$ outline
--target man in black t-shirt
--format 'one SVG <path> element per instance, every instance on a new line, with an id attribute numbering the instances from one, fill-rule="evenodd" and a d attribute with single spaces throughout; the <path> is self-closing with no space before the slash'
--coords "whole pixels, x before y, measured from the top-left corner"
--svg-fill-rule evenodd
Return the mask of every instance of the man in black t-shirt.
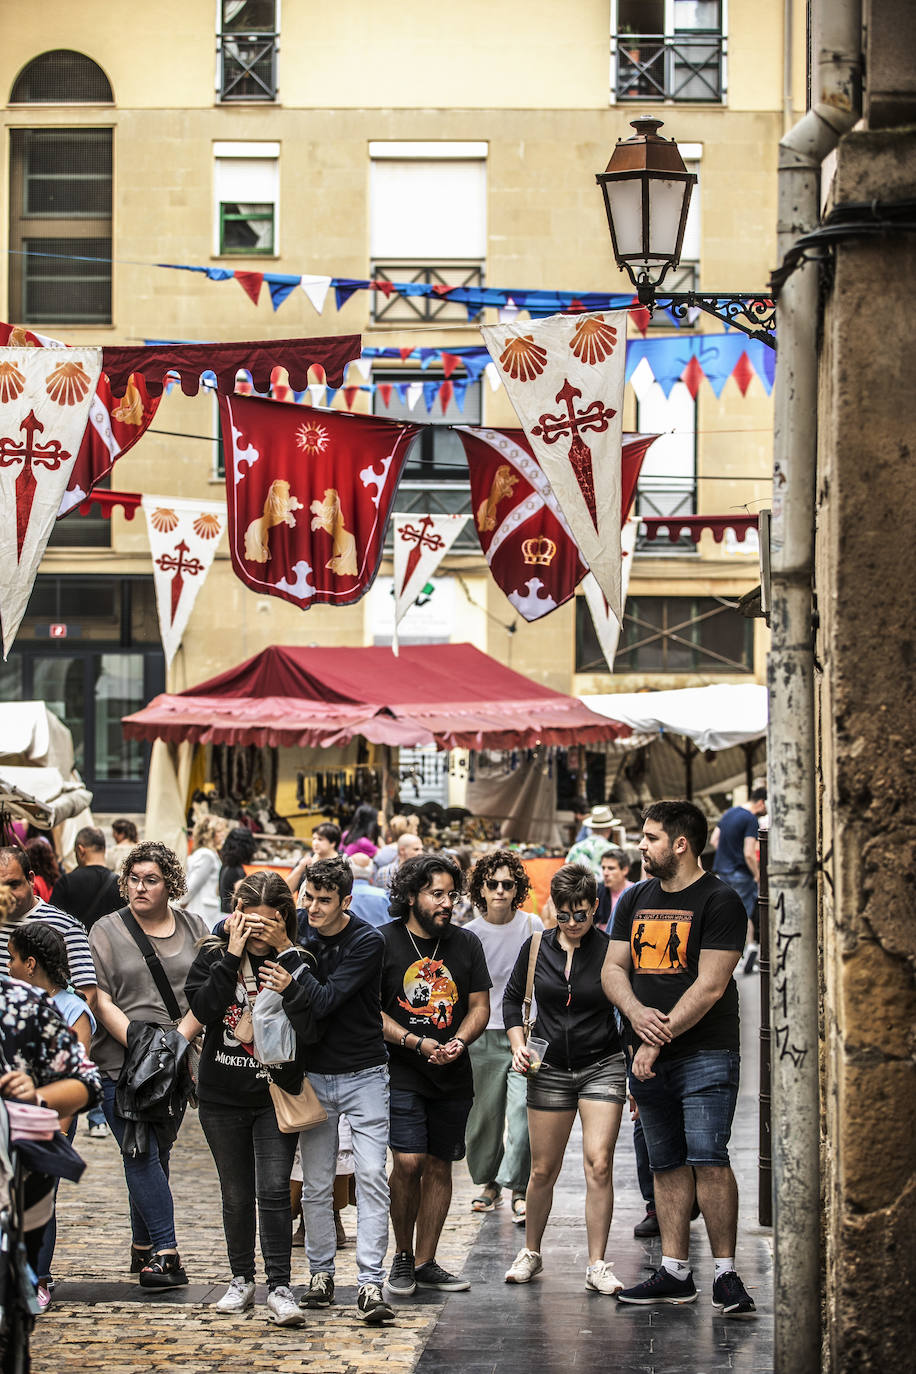
<path id="1" fill-rule="evenodd" d="M 640 848 L 648 880 L 624 893 L 614 911 L 610 952 L 602 978 L 605 993 L 627 1019 L 633 1057 L 630 1088 L 639 1110 L 654 1180 L 655 1202 L 662 1243 L 662 1264 L 649 1279 L 617 1294 L 619 1301 L 638 1304 L 694 1302 L 697 1294 L 688 1259 L 690 1214 L 695 1192 L 707 1228 L 715 1266 L 713 1305 L 728 1317 L 750 1317 L 756 1309 L 735 1270 L 738 1193 L 727 1150 L 738 1090 L 740 1048 L 737 987 L 732 976 L 744 945 L 746 915 L 738 894 L 699 864 L 707 836 L 706 818 L 691 802 L 658 802 L 646 811 Z"/>
<path id="2" fill-rule="evenodd" d="M 88 931 L 97 920 L 120 909 L 123 904 L 116 875 L 105 864 L 105 837 L 100 829 L 88 826 L 81 829 L 75 837 L 74 850 L 78 867 L 72 871 L 61 875 L 55 883 L 51 893 L 51 903 L 78 919 Z"/>
<path id="3" fill-rule="evenodd" d="M 452 1194 L 452 1163 L 465 1154 L 465 1128 L 473 1098 L 473 1075 L 467 1046 L 480 1036 L 488 1023 L 490 978 L 482 946 L 476 934 L 451 925 L 452 907 L 461 890 L 462 876 L 459 866 L 443 855 L 423 855 L 401 863 L 390 888 L 390 922 L 378 930 L 385 942 L 381 999 L 384 1036 L 389 1045 L 390 1077 L 391 1216 L 397 1250 L 385 1286 L 398 1298 L 412 1295 L 417 1287 L 442 1291 L 467 1290 L 469 1282 L 448 1272 L 436 1262 L 435 1253 Z"/>

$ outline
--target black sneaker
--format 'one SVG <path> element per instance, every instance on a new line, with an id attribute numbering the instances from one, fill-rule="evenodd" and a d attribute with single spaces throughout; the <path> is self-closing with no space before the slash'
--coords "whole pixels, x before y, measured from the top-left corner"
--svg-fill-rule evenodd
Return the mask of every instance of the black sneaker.
<path id="1" fill-rule="evenodd" d="M 334 1303 L 334 1280 L 331 1274 L 325 1271 L 319 1271 L 311 1276 L 309 1287 L 301 1297 L 299 1301 L 299 1307 L 307 1309 L 328 1307 Z"/>
<path id="2" fill-rule="evenodd" d="M 678 1305 L 691 1303 L 696 1300 L 697 1292 L 691 1273 L 683 1281 L 670 1274 L 664 1267 L 660 1267 L 644 1282 L 616 1293 L 618 1301 L 632 1304 L 645 1305 L 663 1303 Z"/>
<path id="3" fill-rule="evenodd" d="M 384 1287 L 392 1294 L 397 1297 L 403 1297 L 412 1296 L 416 1291 L 414 1256 L 409 1250 L 395 1253 Z"/>
<path id="4" fill-rule="evenodd" d="M 422 1289 L 453 1292 L 469 1290 L 470 1282 L 447 1271 L 439 1265 L 435 1259 L 431 1259 L 415 1270 L 416 1286 Z"/>
<path id="5" fill-rule="evenodd" d="M 756 1317 L 756 1307 L 736 1272 L 732 1270 L 725 1273 L 715 1280 L 713 1287 L 712 1305 L 726 1317 L 744 1319 Z"/>
<path id="6" fill-rule="evenodd" d="M 645 1217 L 634 1227 L 634 1237 L 639 1238 L 645 1238 L 659 1236 L 660 1230 L 656 1212 L 653 1207 L 647 1206 Z"/>
<path id="7" fill-rule="evenodd" d="M 380 1286 L 371 1282 L 360 1286 L 358 1291 L 357 1308 L 358 1317 L 369 1324 L 381 1324 L 395 1319 L 394 1309 L 384 1300 Z"/>

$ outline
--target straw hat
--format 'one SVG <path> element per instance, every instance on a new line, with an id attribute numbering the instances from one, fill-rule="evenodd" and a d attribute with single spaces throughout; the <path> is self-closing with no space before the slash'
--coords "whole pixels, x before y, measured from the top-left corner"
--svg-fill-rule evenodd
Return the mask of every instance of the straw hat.
<path id="1" fill-rule="evenodd" d="M 614 816 L 609 806 L 597 806 L 585 818 L 584 823 L 591 829 L 603 829 L 621 825 L 622 821 Z"/>

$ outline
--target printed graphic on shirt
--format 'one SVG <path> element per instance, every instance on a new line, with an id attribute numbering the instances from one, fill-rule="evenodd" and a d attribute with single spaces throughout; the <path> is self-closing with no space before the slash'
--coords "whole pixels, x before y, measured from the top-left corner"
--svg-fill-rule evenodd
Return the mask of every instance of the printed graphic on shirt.
<path id="1" fill-rule="evenodd" d="M 631 927 L 631 953 L 634 971 L 653 974 L 682 973 L 687 970 L 687 948 L 693 913 L 685 910 L 643 909 L 633 921 Z"/>
<path id="2" fill-rule="evenodd" d="M 412 963 L 405 972 L 403 983 L 404 997 L 398 999 L 398 1003 L 415 1019 L 427 1022 L 434 1030 L 446 1030 L 451 1026 L 455 1007 L 458 1000 L 458 991 L 452 976 L 441 959 L 423 958 Z"/>

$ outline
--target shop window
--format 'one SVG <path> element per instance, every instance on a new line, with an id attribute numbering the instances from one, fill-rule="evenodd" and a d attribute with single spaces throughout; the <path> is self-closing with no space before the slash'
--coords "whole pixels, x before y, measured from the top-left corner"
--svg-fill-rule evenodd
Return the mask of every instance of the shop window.
<path id="1" fill-rule="evenodd" d="M 726 36 L 722 0 L 617 0 L 612 5 L 612 98 L 619 102 L 723 103 L 726 93 Z"/>
<path id="2" fill-rule="evenodd" d="M 731 602 L 711 597 L 629 597 L 626 603 L 621 637 L 614 664 L 614 674 L 632 673 L 655 674 L 702 672 L 707 673 L 749 673 L 753 671 L 753 622 L 740 614 Z M 596 635 L 585 597 L 576 597 L 576 672 L 609 672 Z"/>
<path id="3" fill-rule="evenodd" d="M 277 63 L 279 32 L 279 4 L 272 0 L 220 0 L 219 8 L 218 61 L 217 91 L 219 100 L 229 102 L 263 102 L 277 100 Z"/>
<path id="4" fill-rule="evenodd" d="M 251 255 L 274 256 L 277 252 L 277 214 L 279 179 L 279 143 L 215 143 L 214 180 L 216 212 L 215 252 L 224 256 Z"/>

